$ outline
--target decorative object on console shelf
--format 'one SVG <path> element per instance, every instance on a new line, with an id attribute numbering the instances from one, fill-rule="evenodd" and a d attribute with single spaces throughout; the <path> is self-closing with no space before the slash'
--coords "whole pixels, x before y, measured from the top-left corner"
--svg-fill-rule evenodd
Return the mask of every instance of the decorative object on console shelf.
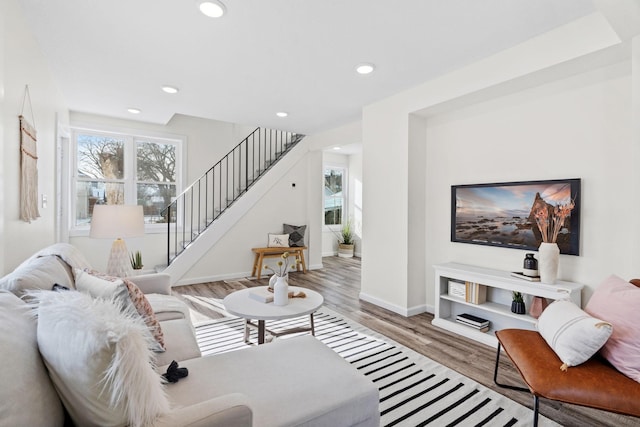
<path id="1" fill-rule="evenodd" d="M 546 243 L 542 242 L 539 248 L 540 260 L 540 281 L 545 284 L 555 284 L 557 279 L 559 263 L 559 257 L 560 251 L 556 243 Z"/>
<path id="2" fill-rule="evenodd" d="M 527 276 L 520 272 L 510 272 L 511 276 L 514 277 L 525 280 L 533 282 L 540 282 L 540 276 Z"/>
<path id="3" fill-rule="evenodd" d="M 571 205 L 570 215 L 566 215 L 561 223 L 547 225 L 547 232 L 556 230 L 556 241 L 562 254 L 579 255 L 580 199 L 580 179 L 536 181 L 465 185 L 455 185 L 451 187 L 451 242 L 457 242 L 487 245 L 529 250 L 537 250 L 541 242 L 549 241 L 549 236 L 544 237 L 537 225 L 535 213 L 545 206 L 551 216 L 558 208 L 558 217 L 561 209 Z M 523 208 L 523 200 L 531 209 Z"/>
<path id="4" fill-rule="evenodd" d="M 112 246 L 107 267 L 107 274 L 119 277 L 126 277 L 132 274 L 131 262 L 127 248 L 123 238 L 140 237 L 144 236 L 144 220 L 143 207 L 139 205 L 94 205 L 90 228 L 90 237 L 95 238 L 106 238 L 115 239 Z"/>
<path id="5" fill-rule="evenodd" d="M 550 303 L 544 297 L 534 296 L 531 301 L 531 305 L 529 313 L 535 319 L 539 318 L 542 313 Z"/>
<path id="6" fill-rule="evenodd" d="M 512 299 L 511 310 L 513 313 L 520 314 L 524 314 L 526 313 L 526 309 L 522 293 L 521 292 L 513 291 L 512 294 Z"/>
<path id="7" fill-rule="evenodd" d="M 487 332 L 489 329 L 490 323 L 488 320 L 466 313 L 464 313 L 456 316 L 456 320 L 457 322 L 473 328 L 478 330 L 482 332 Z"/>
<path id="8" fill-rule="evenodd" d="M 465 301 L 469 303 L 476 304 L 482 304 L 486 302 L 487 287 L 478 283 L 470 282 L 466 281 L 465 284 L 466 292 L 465 297 Z"/>
<path id="9" fill-rule="evenodd" d="M 539 249 L 540 259 L 540 270 L 541 282 L 547 284 L 554 284 L 557 278 L 560 249 L 557 243 L 559 234 L 564 230 L 566 230 L 565 225 L 566 219 L 571 216 L 571 212 L 575 206 L 575 196 L 573 199 L 569 189 L 568 195 L 565 191 L 560 197 L 553 197 L 556 201 L 560 200 L 554 207 L 543 200 L 541 197 L 537 196 L 532 210 L 543 241 L 540 245 Z"/>
<path id="10" fill-rule="evenodd" d="M 448 295 L 466 300 L 466 285 L 467 284 L 452 280 L 449 280 L 447 290 Z"/>
<path id="11" fill-rule="evenodd" d="M 533 253 L 527 253 L 523 262 L 523 269 L 522 274 L 529 277 L 538 277 L 538 262 L 535 258 Z"/>

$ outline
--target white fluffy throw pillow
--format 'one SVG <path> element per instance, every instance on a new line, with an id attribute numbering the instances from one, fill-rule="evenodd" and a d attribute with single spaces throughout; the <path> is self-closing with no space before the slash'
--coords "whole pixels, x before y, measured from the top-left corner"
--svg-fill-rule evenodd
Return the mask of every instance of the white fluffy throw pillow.
<path id="1" fill-rule="evenodd" d="M 612 324 L 593 317 L 582 310 L 570 300 L 558 300 L 550 304 L 539 317 L 537 327 L 539 332 L 563 363 L 560 369 L 565 370 L 569 367 L 583 363 L 593 356 L 605 343 L 612 333 Z"/>
<path id="2" fill-rule="evenodd" d="M 122 303 L 113 300 L 95 299 L 84 293 L 73 291 L 35 293 L 38 304 L 38 321 L 37 336 L 39 348 L 57 390 L 75 425 L 92 426 L 150 426 L 158 416 L 170 410 L 160 375 L 154 369 L 152 352 L 148 349 L 150 337 L 144 322 L 131 307 L 122 307 Z"/>

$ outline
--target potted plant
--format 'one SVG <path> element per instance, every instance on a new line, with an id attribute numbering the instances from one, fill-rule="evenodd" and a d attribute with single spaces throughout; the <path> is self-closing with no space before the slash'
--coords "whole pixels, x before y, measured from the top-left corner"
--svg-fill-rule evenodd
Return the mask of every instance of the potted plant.
<path id="1" fill-rule="evenodd" d="M 525 314 L 526 310 L 524 301 L 522 293 L 520 292 L 513 291 L 512 294 L 512 299 L 511 310 L 513 313 L 520 314 Z"/>
<path id="2" fill-rule="evenodd" d="M 132 268 L 135 270 L 141 270 L 143 267 L 142 256 L 140 251 L 136 251 L 136 252 L 131 254 L 131 258 L 130 259 Z"/>
<path id="3" fill-rule="evenodd" d="M 352 224 L 350 219 L 343 224 L 339 238 L 339 246 L 338 257 L 350 258 L 354 256 L 354 246 Z"/>

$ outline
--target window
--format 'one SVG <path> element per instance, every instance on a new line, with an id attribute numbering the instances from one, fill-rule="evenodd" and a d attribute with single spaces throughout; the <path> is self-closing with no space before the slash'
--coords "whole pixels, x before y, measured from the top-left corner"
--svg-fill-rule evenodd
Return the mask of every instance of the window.
<path id="1" fill-rule="evenodd" d="M 72 227 L 78 229 L 87 228 L 90 223 L 93 209 L 96 204 L 135 204 L 142 205 L 146 224 L 155 224 L 167 222 L 161 212 L 173 199 L 179 191 L 181 141 L 172 139 L 145 137 L 80 129 L 74 129 L 73 134 L 76 174 L 73 181 L 75 185 L 72 210 L 74 213 Z"/>
<path id="2" fill-rule="evenodd" d="M 346 188 L 343 187 L 346 182 L 346 169 L 333 167 L 324 167 L 324 225 L 339 225 L 343 223 L 344 215 L 344 209 L 346 206 Z"/>

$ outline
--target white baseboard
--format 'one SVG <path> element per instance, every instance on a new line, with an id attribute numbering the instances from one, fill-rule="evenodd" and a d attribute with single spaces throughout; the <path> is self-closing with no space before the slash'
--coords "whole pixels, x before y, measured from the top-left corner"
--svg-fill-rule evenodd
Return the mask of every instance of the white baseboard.
<path id="1" fill-rule="evenodd" d="M 408 308 L 399 306 L 380 299 L 364 293 L 360 291 L 359 298 L 361 299 L 401 315 L 405 317 L 409 317 L 427 311 L 427 307 L 426 304 L 416 306 Z"/>
<path id="2" fill-rule="evenodd" d="M 426 304 L 422 304 L 420 305 L 411 307 L 407 309 L 408 315 L 409 316 L 411 316 L 427 312 L 427 306 Z"/>

